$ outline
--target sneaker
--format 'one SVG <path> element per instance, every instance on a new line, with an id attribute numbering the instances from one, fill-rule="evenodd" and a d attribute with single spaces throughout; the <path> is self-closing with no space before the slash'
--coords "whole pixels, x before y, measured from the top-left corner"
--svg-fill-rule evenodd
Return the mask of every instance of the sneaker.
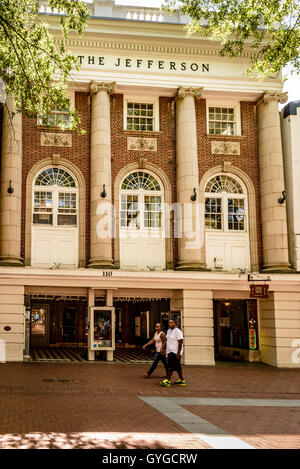
<path id="1" fill-rule="evenodd" d="M 171 386 L 171 382 L 167 379 L 163 379 L 165 380 L 160 381 L 160 385 L 165 387 L 169 387 Z"/>
<path id="2" fill-rule="evenodd" d="M 186 385 L 186 381 L 184 380 L 178 379 L 178 380 L 173 383 L 173 384 L 177 385 L 184 386 Z"/>

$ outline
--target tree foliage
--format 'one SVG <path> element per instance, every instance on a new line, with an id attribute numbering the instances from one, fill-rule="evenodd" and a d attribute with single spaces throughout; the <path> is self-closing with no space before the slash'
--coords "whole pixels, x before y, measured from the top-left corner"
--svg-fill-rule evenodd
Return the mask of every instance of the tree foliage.
<path id="1" fill-rule="evenodd" d="M 278 74 L 283 67 L 290 63 L 292 71 L 300 72 L 300 0 L 165 0 L 165 8 L 171 11 L 178 11 L 191 17 L 191 21 L 187 27 L 190 34 L 199 33 L 221 42 L 220 55 L 234 57 L 240 56 L 250 49 L 252 60 L 251 65 L 248 70 L 248 74 L 257 76 L 262 80 L 271 75 Z"/>
<path id="2" fill-rule="evenodd" d="M 59 45 L 55 42 L 54 36 L 50 33 L 46 22 L 47 16 L 39 15 L 39 0 L 0 0 L 0 78 L 4 82 L 7 95 L 14 95 L 16 112 L 23 111 L 27 116 L 32 117 L 47 115 L 54 108 L 67 109 L 71 118 L 72 128 L 77 128 L 79 123 L 75 111 L 71 109 L 67 94 L 67 84 L 71 77 L 72 70 L 79 68 L 78 59 L 66 50 L 66 40 L 69 32 L 74 31 L 81 34 L 84 30 L 89 13 L 85 3 L 75 0 L 48 0 L 48 6 L 52 9 L 62 13 L 60 23 L 61 39 Z"/>

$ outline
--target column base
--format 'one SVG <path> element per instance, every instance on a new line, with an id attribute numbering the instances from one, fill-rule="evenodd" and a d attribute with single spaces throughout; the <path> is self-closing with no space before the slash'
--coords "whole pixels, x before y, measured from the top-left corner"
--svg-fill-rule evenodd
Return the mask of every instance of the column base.
<path id="1" fill-rule="evenodd" d="M 112 260 L 91 259 L 90 259 L 88 264 L 87 267 L 87 268 L 104 269 L 115 269 L 117 268 L 114 264 Z"/>
<path id="2" fill-rule="evenodd" d="M 291 266 L 291 265 L 287 263 L 284 263 L 280 264 L 267 264 L 262 266 L 261 272 L 266 273 L 291 273 L 295 271 Z"/>
<path id="3" fill-rule="evenodd" d="M 24 267 L 24 262 L 20 259 L 22 258 L 6 256 L 2 256 L 1 258 L 0 256 L 0 266 L 4 266 L 19 267 Z"/>
<path id="4" fill-rule="evenodd" d="M 212 269 L 208 269 L 206 265 L 207 264 L 196 262 L 198 261 L 180 261 L 175 268 L 175 270 L 184 271 L 209 271 Z"/>

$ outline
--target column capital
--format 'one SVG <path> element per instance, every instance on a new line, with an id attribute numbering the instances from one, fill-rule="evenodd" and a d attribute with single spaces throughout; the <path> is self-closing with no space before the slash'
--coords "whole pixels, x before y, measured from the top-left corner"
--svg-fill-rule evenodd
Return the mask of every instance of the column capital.
<path id="1" fill-rule="evenodd" d="M 192 96 L 197 99 L 201 98 L 203 93 L 203 87 L 193 88 L 195 87 L 188 87 L 180 86 L 177 91 L 175 98 L 178 99 L 183 99 L 187 96 Z"/>
<path id="2" fill-rule="evenodd" d="M 273 101 L 283 104 L 288 101 L 288 92 L 272 92 L 266 91 L 257 99 L 256 103 L 259 104 L 267 104 Z"/>
<path id="3" fill-rule="evenodd" d="M 113 94 L 115 91 L 116 86 L 116 82 L 98 82 L 92 81 L 90 85 L 90 92 L 93 94 L 95 94 L 99 92 L 100 91 L 105 91 L 109 94 Z"/>

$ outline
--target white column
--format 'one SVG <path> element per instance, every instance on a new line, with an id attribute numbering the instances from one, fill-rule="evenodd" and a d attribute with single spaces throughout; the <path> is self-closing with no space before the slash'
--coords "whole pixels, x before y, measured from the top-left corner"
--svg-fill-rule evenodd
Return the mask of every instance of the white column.
<path id="1" fill-rule="evenodd" d="M 111 142 L 110 119 L 110 100 L 109 96 L 114 92 L 115 87 L 115 83 L 97 83 L 93 82 L 90 87 L 91 95 L 91 186 L 90 219 L 90 258 L 88 267 L 97 268 L 114 268 L 112 257 L 112 209 L 111 205 L 112 197 L 111 170 Z M 100 195 L 105 192 L 105 198 Z"/>
<path id="2" fill-rule="evenodd" d="M 287 99 L 286 93 L 272 93 L 266 92 L 257 100 L 258 118 L 258 147 L 260 178 L 261 218 L 262 234 L 263 256 L 263 271 L 285 271 L 290 269 L 288 250 L 286 203 L 281 204 L 277 201 L 282 196 L 282 192 L 285 188 L 284 178 L 283 161 L 280 121 L 278 102 L 284 103 Z"/>
<path id="3" fill-rule="evenodd" d="M 204 222 L 201 218 L 200 208 L 198 162 L 196 126 L 195 98 L 200 98 L 202 94 L 202 88 L 191 88 L 179 87 L 176 98 L 176 168 L 177 202 L 180 207 L 179 212 L 182 215 L 177 216 L 177 225 L 181 232 L 178 241 L 178 262 L 177 269 L 184 270 L 201 270 L 206 268 L 205 252 L 204 245 L 204 230 L 202 226 Z M 196 200 L 192 201 L 191 198 L 196 192 Z"/>
<path id="4" fill-rule="evenodd" d="M 23 266 L 20 255 L 21 241 L 21 204 L 22 182 L 22 114 L 18 113 L 12 119 L 11 114 L 14 110 L 14 98 L 8 96 L 6 106 L 3 107 L 2 151 L 1 168 L 1 190 L 0 213 L 0 232 L 1 236 L 0 247 L 0 265 Z M 10 194 L 8 191 L 10 186 L 14 190 Z"/>

